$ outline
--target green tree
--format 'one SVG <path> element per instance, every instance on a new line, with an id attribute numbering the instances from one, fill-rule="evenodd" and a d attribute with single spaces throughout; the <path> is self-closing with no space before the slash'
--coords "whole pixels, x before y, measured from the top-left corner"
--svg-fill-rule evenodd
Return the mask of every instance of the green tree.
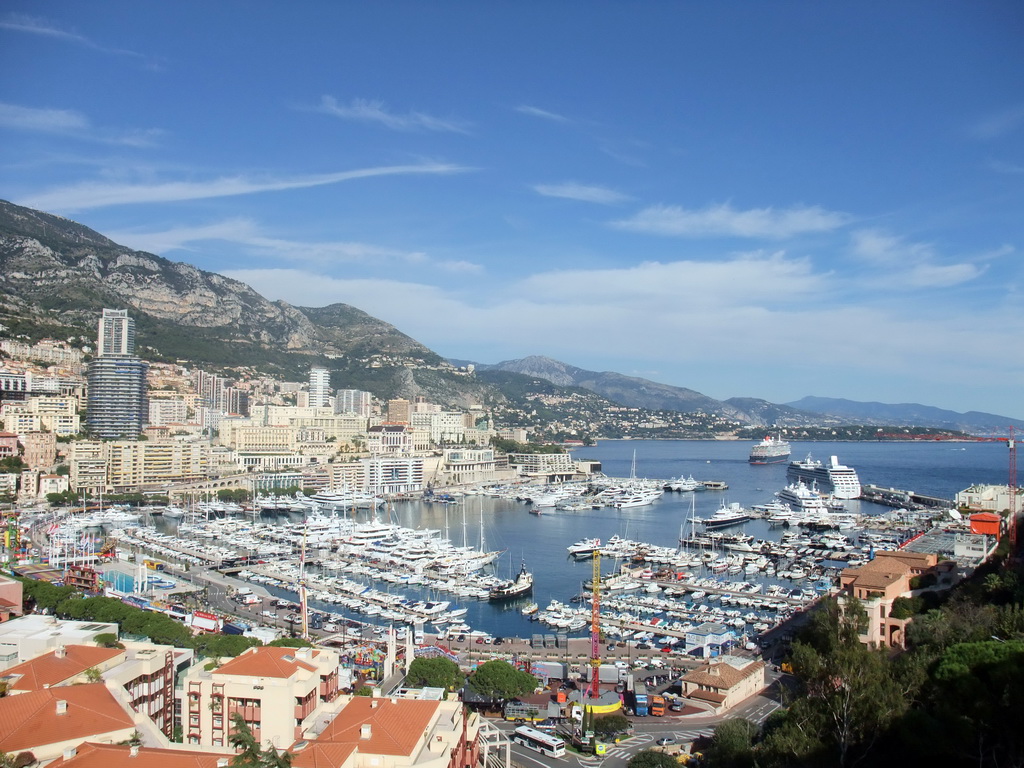
<path id="1" fill-rule="evenodd" d="M 639 752 L 631 758 L 627 764 L 627 768 L 678 768 L 679 764 L 675 758 L 662 751 L 656 750 L 644 750 Z"/>
<path id="2" fill-rule="evenodd" d="M 479 666 L 475 672 L 469 679 L 469 686 L 479 694 L 498 700 L 508 700 L 531 693 L 535 690 L 538 681 L 534 676 L 519 670 L 504 660 L 491 660 Z"/>
<path id="3" fill-rule="evenodd" d="M 287 638 L 278 638 L 266 644 L 271 647 L 284 647 L 295 648 L 312 647 L 313 645 L 310 641 L 302 638 L 294 637 Z"/>
<path id="4" fill-rule="evenodd" d="M 621 714 L 609 714 L 594 718 L 593 729 L 596 735 L 606 737 L 610 737 L 620 733 L 628 731 L 631 726 L 629 719 Z"/>
<path id="5" fill-rule="evenodd" d="M 258 639 L 237 635 L 202 634 L 194 637 L 193 646 L 197 652 L 208 657 L 236 657 L 251 647 L 258 646 L 262 644 Z"/>
<path id="6" fill-rule="evenodd" d="M 229 737 L 229 744 L 238 751 L 231 764 L 237 768 L 262 768 L 262 753 L 258 742 L 249 727 L 244 720 L 241 714 L 236 712 L 231 715 L 231 729 Z"/>
<path id="7" fill-rule="evenodd" d="M 907 705 L 904 694 L 892 673 L 885 651 L 870 649 L 857 640 L 866 620 L 864 609 L 857 601 L 849 601 L 841 609 L 833 599 L 815 613 L 807 632 L 794 645 L 791 661 L 798 684 L 794 699 L 786 713 L 766 729 L 765 750 L 777 757 L 792 755 L 805 764 L 819 763 L 846 766 L 868 754 L 893 720 L 903 714 Z"/>
<path id="8" fill-rule="evenodd" d="M 1024 734 L 1020 728 L 1021 714 L 1024 709 L 1024 642 L 990 640 L 957 644 L 948 648 L 939 659 L 923 692 L 926 705 L 925 714 L 932 721 L 927 728 L 931 743 L 926 746 L 937 760 L 953 758 L 975 765 L 1024 765 Z"/>
<path id="9" fill-rule="evenodd" d="M 714 768 L 748 768 L 754 765 L 755 756 L 753 749 L 754 739 L 758 732 L 757 726 L 741 717 L 723 721 L 715 729 L 708 746 L 703 751 L 708 764 Z"/>
<path id="10" fill-rule="evenodd" d="M 409 685 L 442 688 L 446 690 L 453 690 L 461 686 L 465 679 L 464 675 L 458 665 L 448 658 L 440 657 L 433 658 L 419 657 L 412 661 L 407 678 Z"/>

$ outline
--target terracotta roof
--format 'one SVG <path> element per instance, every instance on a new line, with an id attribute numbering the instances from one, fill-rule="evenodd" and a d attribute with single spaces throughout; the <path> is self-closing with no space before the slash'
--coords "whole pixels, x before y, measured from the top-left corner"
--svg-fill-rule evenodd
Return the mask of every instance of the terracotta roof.
<path id="1" fill-rule="evenodd" d="M 726 698 L 725 694 L 718 693 L 711 691 L 697 689 L 688 694 L 689 698 L 697 699 L 719 704 L 723 703 Z"/>
<path id="2" fill-rule="evenodd" d="M 0 698 L 0 751 L 7 753 L 33 749 L 43 745 L 77 739 L 82 739 L 134 728 L 134 721 L 102 683 L 94 683 L 32 691 L 19 695 Z M 57 714 L 57 701 L 66 701 L 66 713 Z"/>
<path id="3" fill-rule="evenodd" d="M 136 756 L 131 756 L 131 747 L 127 745 L 85 743 L 77 748 L 76 756 L 68 760 L 61 758 L 50 764 L 51 768 L 139 768 L 143 766 L 147 768 L 216 768 L 219 760 L 226 760 L 229 766 L 233 756 L 222 753 L 208 753 L 193 751 L 140 747 Z"/>
<path id="4" fill-rule="evenodd" d="M 11 682 L 10 689 L 15 690 L 38 690 L 48 686 L 53 686 L 70 681 L 87 670 L 125 653 L 123 649 L 76 645 L 68 645 L 63 650 L 63 657 L 59 649 L 9 668 L 2 673 L 3 677 L 21 676 Z"/>
<path id="5" fill-rule="evenodd" d="M 361 753 L 411 756 L 423 739 L 423 735 L 439 707 L 439 702 L 421 700 L 376 698 L 359 696 L 352 699 L 339 713 L 317 739 L 318 743 L 331 742 L 356 745 Z M 370 734 L 368 738 L 362 738 L 362 725 L 369 725 Z"/>
<path id="6" fill-rule="evenodd" d="M 250 649 L 214 670 L 214 674 L 244 675 L 257 677 L 290 678 L 300 669 L 317 672 L 317 667 L 296 657 L 297 649 L 271 646 L 258 646 Z"/>
<path id="7" fill-rule="evenodd" d="M 742 668 L 738 668 L 729 663 L 722 661 L 703 665 L 687 673 L 682 677 L 682 681 L 702 685 L 706 685 L 718 690 L 728 690 L 734 687 L 747 678 L 764 668 L 764 663 L 760 661 L 754 661 Z"/>
<path id="8" fill-rule="evenodd" d="M 357 748 L 357 744 L 347 743 L 327 743 L 313 742 L 300 751 L 290 753 L 293 757 L 292 764 L 293 768 L 337 768 L 345 763 Z"/>

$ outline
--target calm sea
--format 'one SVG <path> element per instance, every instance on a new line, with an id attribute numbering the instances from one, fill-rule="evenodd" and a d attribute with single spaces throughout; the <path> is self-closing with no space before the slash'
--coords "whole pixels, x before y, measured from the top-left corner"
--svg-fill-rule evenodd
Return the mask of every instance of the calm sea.
<path id="1" fill-rule="evenodd" d="M 406 526 L 446 529 L 453 542 L 480 546 L 481 530 L 486 548 L 508 550 L 496 563 L 496 573 L 511 578 L 523 562 L 535 576 L 534 599 L 543 607 L 552 599 L 567 601 L 579 592 L 592 571 L 591 561 L 576 562 L 567 556 L 566 547 L 588 536 L 605 540 L 614 534 L 659 545 L 675 546 L 694 502 L 697 518 L 710 516 L 723 502 L 737 502 L 745 506 L 768 501 L 785 485 L 786 464 L 753 466 L 747 463 L 750 441 L 602 441 L 599 445 L 574 451 L 574 457 L 601 460 L 605 475 L 628 478 L 635 460 L 636 476 L 662 479 L 691 475 L 696 479 L 725 481 L 729 490 L 691 494 L 667 493 L 651 506 L 622 510 L 607 508 L 583 512 L 553 512 L 539 516 L 529 515 L 527 504 L 468 495 L 460 505 L 447 506 L 418 502 L 399 503 L 391 510 L 392 520 Z M 862 483 L 902 489 L 952 499 L 957 492 L 975 483 L 1006 484 L 1009 456 L 1004 443 L 941 443 L 793 442 L 793 460 L 809 454 L 826 462 L 832 454 L 857 470 Z M 518 612 L 526 600 L 498 605 L 467 600 L 467 621 L 473 628 L 504 636 L 553 631 L 528 621 Z M 745 531 L 761 538 L 778 538 L 763 520 L 747 523 Z M 872 514 L 885 509 L 865 502 L 848 502 L 850 511 Z M 613 563 L 606 563 L 602 570 L 608 573 Z M 431 597 L 456 601 L 442 594 Z M 431 596 L 423 591 L 416 597 Z"/>

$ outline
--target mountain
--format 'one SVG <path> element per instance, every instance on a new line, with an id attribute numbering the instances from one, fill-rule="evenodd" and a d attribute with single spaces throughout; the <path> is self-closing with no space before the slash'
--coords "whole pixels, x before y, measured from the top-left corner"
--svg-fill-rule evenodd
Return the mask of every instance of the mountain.
<path id="1" fill-rule="evenodd" d="M 641 378 L 631 377 L 612 372 L 595 372 L 582 369 L 542 356 L 531 356 L 517 360 L 504 361 L 493 365 L 477 365 L 480 370 L 502 370 L 545 379 L 559 386 L 585 388 L 624 406 L 644 408 L 652 410 L 671 410 L 685 412 L 699 411 L 724 413 L 731 416 L 738 416 L 738 411 L 731 406 L 692 390 L 658 383 Z"/>
<path id="2" fill-rule="evenodd" d="M 242 282 L 118 244 L 80 223 L 0 200 L 0 323 L 11 336 L 66 338 L 81 346 L 94 344 L 98 319 L 104 307 L 128 309 L 135 319 L 139 354 L 153 361 L 185 360 L 215 371 L 243 367 L 295 380 L 304 380 L 311 365 L 322 365 L 332 370 L 332 386 L 370 390 L 381 398 L 425 396 L 430 401 L 453 407 L 518 405 L 522 413 L 537 412 L 535 395 L 575 403 L 574 409 L 550 410 L 552 421 L 568 413 L 582 423 L 585 409 L 614 413 L 615 405 L 654 411 L 714 414 L 752 425 L 798 426 L 827 423 L 911 424 L 985 432 L 1024 423 L 989 414 L 958 414 L 924 406 L 860 403 L 812 397 L 782 406 L 750 397 L 719 401 L 695 391 L 611 372 L 592 372 L 540 356 L 476 366 L 479 371 L 501 371 L 519 376 L 462 376 L 434 352 L 392 326 L 344 303 L 314 309 L 268 300 Z M 548 383 L 565 390 L 563 398 L 548 391 Z M 602 400 L 581 399 L 580 391 L 596 393 Z"/>
<path id="3" fill-rule="evenodd" d="M 915 403 L 889 404 L 877 402 L 864 402 L 822 397 L 808 396 L 785 405 L 807 412 L 826 415 L 848 422 L 875 425 L 917 426 L 960 431 L 978 434 L 1005 433 L 1010 424 L 1018 429 L 1024 428 L 1024 422 L 1003 416 L 975 411 L 960 413 Z"/>
<path id="4" fill-rule="evenodd" d="M 153 359 L 185 359 L 218 366 L 269 365 L 295 372 L 315 361 L 344 355 L 360 357 L 374 354 L 438 364 L 440 357 L 396 328 L 344 303 L 321 308 L 304 308 L 268 300 L 240 281 L 119 245 L 87 227 L 67 219 L 0 201 L 0 320 L 13 334 L 68 336 L 80 335 L 92 341 L 102 307 L 127 308 L 136 320 L 138 351 Z"/>

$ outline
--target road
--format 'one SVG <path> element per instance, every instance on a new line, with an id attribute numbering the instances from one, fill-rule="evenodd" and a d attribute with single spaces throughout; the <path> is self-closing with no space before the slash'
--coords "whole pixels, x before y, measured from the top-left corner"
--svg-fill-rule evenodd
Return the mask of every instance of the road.
<path id="1" fill-rule="evenodd" d="M 743 718 L 760 725 L 773 712 L 781 706 L 778 700 L 778 674 L 773 672 L 769 676 L 772 684 L 766 692 L 749 698 L 723 716 L 715 714 L 637 718 L 631 718 L 634 725 L 634 736 L 619 743 L 610 745 L 605 756 L 581 755 L 568 749 L 563 758 L 549 758 L 516 744 L 512 746 L 513 761 L 523 766 L 533 766 L 547 768 L 563 768 L 567 766 L 586 768 L 623 768 L 634 755 L 646 749 L 655 749 L 673 752 L 700 736 L 711 736 L 716 726 L 725 719 Z M 666 736 L 674 738 L 676 743 L 668 748 L 656 745 L 657 740 Z M 498 727 L 507 732 L 512 732 L 514 724 L 498 723 Z"/>

